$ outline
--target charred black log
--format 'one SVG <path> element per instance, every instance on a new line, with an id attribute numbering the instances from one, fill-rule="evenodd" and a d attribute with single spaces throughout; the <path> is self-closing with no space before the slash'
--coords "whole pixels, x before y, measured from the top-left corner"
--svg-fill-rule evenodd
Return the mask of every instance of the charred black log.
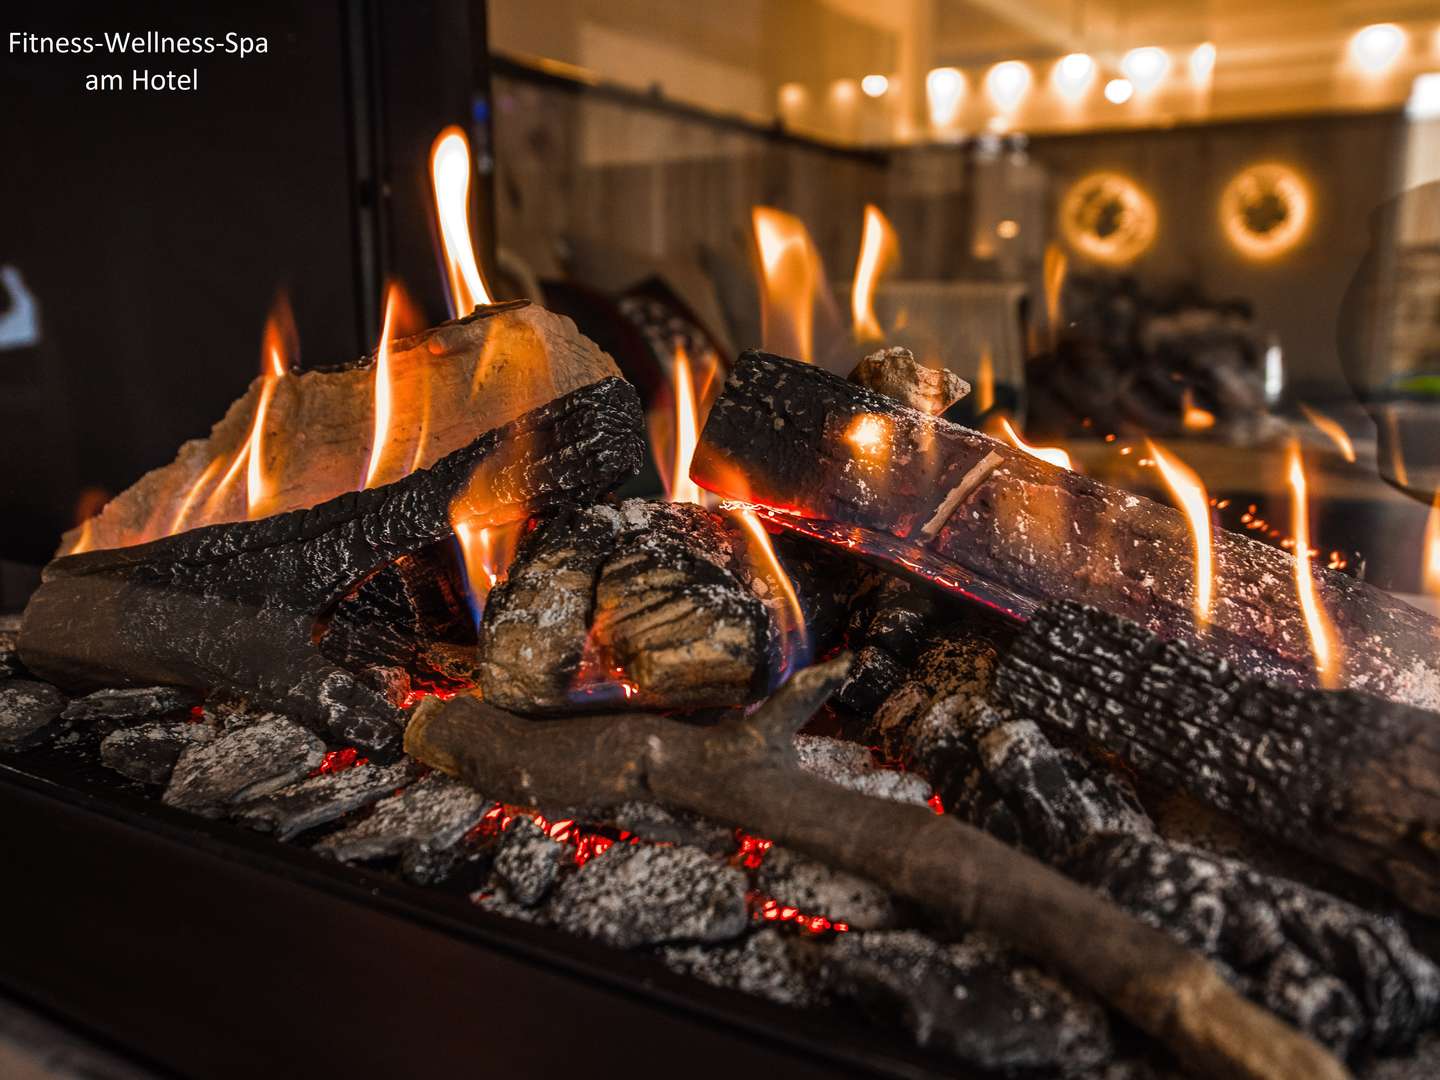
<path id="1" fill-rule="evenodd" d="M 1351 691 L 1300 691 L 1240 675 L 1228 662 L 1178 642 L 1163 640 L 1130 621 L 1076 604 L 1058 604 L 1040 610 L 1003 659 L 997 677 L 997 697 L 1019 713 L 1120 755 L 1141 775 L 1160 784 L 1181 789 L 1279 839 L 1383 885 L 1415 910 L 1440 916 L 1440 716 Z"/>
<path id="2" fill-rule="evenodd" d="M 489 702 L 529 714 L 609 707 L 621 702 L 660 708 L 741 704 L 763 693 L 771 664 L 771 620 L 764 602 L 742 580 L 736 544 L 720 517 L 697 506 L 632 499 L 618 504 L 583 507 L 550 520 L 524 541 L 506 581 L 490 592 L 480 636 L 481 685 Z"/>
<path id="3" fill-rule="evenodd" d="M 1022 617 L 1036 601 L 1076 599 L 1134 619 L 1154 632 L 1199 643 L 1254 673 L 1306 686 L 1315 683 L 1305 623 L 1295 592 L 1293 557 L 1278 549 L 1223 531 L 1215 537 L 1216 598 L 1208 626 L 1198 626 L 1193 613 L 1193 559 L 1189 531 L 1180 512 L 1051 465 L 980 434 L 914 410 L 809 365 L 755 352 L 744 354 L 712 409 L 691 469 L 695 480 L 719 493 L 774 508 L 770 522 L 855 551 Z M 1434 651 L 1437 621 L 1353 578 L 1315 568 L 1317 593 L 1336 626 L 1347 684 L 1418 706 L 1440 706 L 1440 671 Z"/>
<path id="4" fill-rule="evenodd" d="M 396 669 L 364 680 L 336 665 L 316 644 L 338 604 L 376 572 L 450 538 L 452 513 L 479 526 L 495 526 L 563 502 L 597 497 L 636 471 L 643 452 L 641 412 L 634 389 L 612 377 L 557 398 L 395 483 L 342 496 L 322 505 L 255 521 L 206 527 L 142 545 L 69 556 L 51 563 L 26 612 L 18 647 L 28 669 L 70 690 L 163 684 L 239 694 L 257 707 L 279 709 L 342 742 L 381 752 L 397 747 L 406 714 L 399 706 L 411 687 Z"/>
<path id="5" fill-rule="evenodd" d="M 807 774 L 796 763 L 793 736 L 843 678 L 848 658 L 804 670 L 752 715 L 736 714 L 713 726 L 699 726 L 639 712 L 536 723 L 502 712 L 472 696 L 423 702 L 406 731 L 406 749 L 419 760 L 471 782 L 502 801 L 562 809 L 577 815 L 640 798 L 737 824 L 842 870 L 862 875 L 948 918 L 995 934 L 1083 985 L 1174 1051 L 1196 1074 L 1265 1078 L 1344 1076 L 1344 1068 L 1318 1045 L 1236 995 L 1209 964 L 1165 935 L 1143 925 L 1088 890 L 956 820 L 921 807 L 865 796 Z"/>

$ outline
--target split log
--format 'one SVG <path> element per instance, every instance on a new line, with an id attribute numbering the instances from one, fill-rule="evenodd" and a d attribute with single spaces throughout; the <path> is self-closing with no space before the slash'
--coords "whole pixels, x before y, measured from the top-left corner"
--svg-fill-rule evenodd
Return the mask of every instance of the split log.
<path id="1" fill-rule="evenodd" d="M 1315 684 L 1308 636 L 1295 589 L 1293 560 L 1289 553 L 1222 530 L 1214 536 L 1216 595 L 1208 628 L 1197 626 L 1193 611 L 1193 559 L 1189 529 L 1180 512 L 1041 461 L 976 432 L 910 409 L 812 366 L 753 351 L 743 356 L 709 415 L 692 467 L 692 478 L 717 493 L 770 507 L 770 522 L 846 546 L 964 595 L 984 594 L 984 586 L 1021 599 L 1007 608 L 1023 617 L 1026 602 L 1075 599 L 1133 619 L 1162 636 L 1190 640 L 1258 674 L 1301 685 Z M 1344 684 L 1413 705 L 1440 708 L 1440 672 L 1434 646 L 1440 623 L 1365 583 L 1316 566 L 1314 576 L 1319 600 L 1329 613 L 1344 657 Z"/>
<path id="2" fill-rule="evenodd" d="M 133 545 L 175 532 L 179 510 L 194 492 L 182 529 L 250 518 L 244 468 L 233 483 L 218 491 L 222 474 L 244 453 L 261 399 L 266 398 L 260 466 L 268 488 L 260 512 L 268 516 L 317 505 L 364 486 L 374 433 L 375 364 L 371 356 L 348 366 L 258 377 L 205 438 L 185 442 L 172 463 L 152 471 L 114 499 L 85 526 L 87 550 Z M 390 482 L 468 445 L 475 437 L 575 389 L 621 374 L 609 356 L 577 331 L 571 320 L 522 301 L 480 307 L 472 314 L 391 343 L 388 358 L 392 396 L 390 430 L 397 434 L 378 462 L 377 484 Z M 81 535 L 77 529 L 63 537 L 61 553 L 70 552 Z M 225 467 L 207 472 L 216 461 Z"/>
<path id="3" fill-rule="evenodd" d="M 472 696 L 422 702 L 406 731 L 406 749 L 411 755 L 504 801 L 580 817 L 637 798 L 727 821 L 874 882 L 963 924 L 991 932 L 1089 989 L 1166 1046 L 1195 1074 L 1260 1078 L 1345 1077 L 1344 1066 L 1313 1042 L 1234 993 L 1207 961 L 1082 887 L 969 826 L 921 807 L 866 796 L 805 773 L 796 763 L 793 737 L 845 676 L 848 656 L 801 671 L 760 709 L 705 728 L 642 712 L 535 722 L 506 713 Z"/>
<path id="4" fill-rule="evenodd" d="M 1243 676 L 1225 661 L 1179 642 L 1162 640 L 1133 622 L 1068 602 L 1037 611 L 1001 662 L 996 678 L 996 698 L 1018 713 L 1119 754 L 1143 777 L 1168 787 L 1182 789 L 1279 840 L 1383 885 L 1416 911 L 1440 916 L 1440 715 L 1351 691 L 1298 690 Z"/>
<path id="5" fill-rule="evenodd" d="M 334 607 L 368 578 L 399 559 L 424 551 L 452 537 L 452 517 L 483 527 L 501 525 L 564 502 L 597 498 L 637 471 L 643 455 L 643 420 L 637 394 L 627 382 L 611 377 L 557 399 L 481 436 L 432 465 L 386 486 L 346 494 L 318 506 L 254 521 L 206 527 L 145 544 L 70 556 L 51 562 L 25 613 L 18 646 L 26 668 L 57 684 L 74 690 L 164 684 L 239 695 L 258 708 L 279 710 L 340 741 L 383 753 L 397 744 L 406 713 L 399 706 L 412 689 L 402 676 L 359 678 L 334 664 L 316 644 Z"/>
<path id="6" fill-rule="evenodd" d="M 737 545 L 719 517 L 698 506 L 632 499 L 615 506 L 595 505 L 560 514 L 525 539 L 506 580 L 490 593 L 480 635 L 480 682 L 488 701 L 520 712 L 537 713 L 608 707 L 624 700 L 637 707 L 729 706 L 744 703 L 764 692 L 773 653 L 772 622 L 765 605 L 740 578 Z"/>

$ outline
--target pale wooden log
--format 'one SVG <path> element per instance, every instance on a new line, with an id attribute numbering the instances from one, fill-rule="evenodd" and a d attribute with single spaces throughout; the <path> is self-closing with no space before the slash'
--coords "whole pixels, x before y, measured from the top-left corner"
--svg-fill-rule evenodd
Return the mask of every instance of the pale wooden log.
<path id="1" fill-rule="evenodd" d="M 217 458 L 227 463 L 204 482 L 180 526 L 184 529 L 275 514 L 316 505 L 364 486 L 374 432 L 375 365 L 372 357 L 343 368 L 258 377 L 205 438 L 185 442 L 171 464 L 153 470 L 115 498 L 89 524 L 86 549 L 127 546 L 174 533 L 179 508 Z M 468 316 L 392 342 L 389 358 L 393 399 L 390 429 L 394 437 L 382 454 L 373 486 L 394 481 L 470 443 L 475 437 L 571 391 L 620 373 L 609 356 L 578 332 L 571 320 L 524 301 L 480 308 Z M 246 445 L 266 380 L 274 382 L 261 438 L 261 470 L 271 490 L 253 515 L 247 505 L 246 465 L 217 493 L 218 482 Z M 81 534 L 78 528 L 63 537 L 60 553 L 71 552 Z"/>

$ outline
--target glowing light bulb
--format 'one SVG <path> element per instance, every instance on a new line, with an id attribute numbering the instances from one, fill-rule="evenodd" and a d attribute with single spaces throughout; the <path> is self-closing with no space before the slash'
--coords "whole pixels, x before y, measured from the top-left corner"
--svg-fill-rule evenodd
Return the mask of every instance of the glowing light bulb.
<path id="1" fill-rule="evenodd" d="M 1440 119 L 1440 72 L 1431 72 L 1418 75 L 1413 81 L 1411 92 L 1406 105 L 1406 117 L 1412 121 L 1419 121 Z"/>
<path id="2" fill-rule="evenodd" d="M 929 72 L 926 79 L 927 98 L 932 124 L 937 128 L 947 128 L 954 124 L 966 90 L 965 76 L 957 68 L 936 68 Z"/>
<path id="3" fill-rule="evenodd" d="M 1089 55 L 1082 53 L 1072 53 L 1061 58 L 1053 69 L 1052 80 L 1056 89 L 1065 97 L 1073 101 L 1083 95 L 1093 81 L 1095 73 L 1095 63 Z"/>
<path id="4" fill-rule="evenodd" d="M 1399 56 L 1405 45 L 1406 35 L 1400 27 L 1389 23 L 1367 25 L 1355 34 L 1350 43 L 1350 53 L 1353 60 L 1361 69 L 1370 74 L 1379 74 L 1385 71 Z"/>
<path id="5" fill-rule="evenodd" d="M 1021 103 L 1029 89 L 1031 81 L 1031 74 L 1029 66 L 1020 61 L 1004 61 L 992 67 L 986 75 L 986 89 L 993 102 L 1001 109 L 1007 111 L 1013 110 Z"/>
<path id="6" fill-rule="evenodd" d="M 889 88 L 889 79 L 883 74 L 871 74 L 863 77 L 861 81 L 861 89 L 868 97 L 879 98 L 886 94 Z"/>
<path id="7" fill-rule="evenodd" d="M 1192 52 L 1189 59 L 1189 69 L 1192 80 L 1200 85 L 1209 81 L 1213 75 L 1217 54 L 1216 48 L 1213 43 L 1205 42 L 1195 48 Z"/>
<path id="8" fill-rule="evenodd" d="M 1104 88 L 1104 95 L 1107 101 L 1117 105 L 1124 104 L 1130 100 L 1134 92 L 1134 85 L 1127 78 L 1115 78 L 1108 81 Z"/>
<path id="9" fill-rule="evenodd" d="M 1169 55 L 1163 50 L 1153 45 L 1130 50 L 1121 60 L 1121 70 L 1139 92 L 1146 93 L 1158 86 L 1168 70 L 1170 65 Z"/>

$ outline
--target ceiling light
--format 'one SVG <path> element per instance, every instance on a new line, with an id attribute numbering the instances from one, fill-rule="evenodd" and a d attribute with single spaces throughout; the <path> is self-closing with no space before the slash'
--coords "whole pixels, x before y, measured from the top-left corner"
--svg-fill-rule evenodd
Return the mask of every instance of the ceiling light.
<path id="1" fill-rule="evenodd" d="M 1104 88 L 1104 97 L 1113 104 L 1123 104 L 1129 101 L 1133 95 L 1135 89 L 1129 79 L 1123 78 L 1116 78 L 1108 81 Z"/>
<path id="2" fill-rule="evenodd" d="M 1355 34 L 1350 43 L 1350 53 L 1356 64 L 1365 71 L 1372 74 L 1379 74 L 1391 65 L 1399 56 L 1405 44 L 1405 32 L 1399 27 L 1388 22 L 1366 26 Z"/>
<path id="3" fill-rule="evenodd" d="M 1072 53 L 1061 58 L 1053 68 L 1052 79 L 1057 90 L 1064 96 L 1072 100 L 1078 99 L 1085 91 L 1093 80 L 1095 72 L 1095 63 L 1089 55 L 1082 53 Z"/>
<path id="4" fill-rule="evenodd" d="M 1150 91 L 1158 85 L 1168 70 L 1170 63 L 1169 55 L 1159 47 L 1147 46 L 1133 49 L 1126 53 L 1121 62 L 1121 70 L 1133 84 L 1135 89 L 1143 93 Z"/>
<path id="5" fill-rule="evenodd" d="M 1412 121 L 1419 121 L 1440 119 L 1440 72 L 1431 72 L 1418 75 L 1415 79 L 1406 106 L 1406 117 Z"/>
<path id="6" fill-rule="evenodd" d="M 868 96 L 872 98 L 882 97 L 889 89 L 889 79 L 883 74 L 870 74 L 863 77 L 861 81 L 861 89 Z"/>
<path id="7" fill-rule="evenodd" d="M 936 128 L 948 128 L 955 122 L 966 88 L 965 78 L 962 72 L 954 67 L 932 69 L 927 75 L 926 86 L 929 110 L 932 123 Z"/>
<path id="8" fill-rule="evenodd" d="M 1204 83 L 1209 81 L 1213 73 L 1216 60 L 1216 48 L 1213 43 L 1205 42 L 1195 48 L 1192 52 L 1189 59 L 1189 68 L 1192 79 L 1197 83 Z"/>
<path id="9" fill-rule="evenodd" d="M 1018 106 L 1028 91 L 1031 81 L 1031 73 L 1027 64 L 1013 60 L 999 63 L 992 67 L 986 77 L 986 88 L 993 102 L 1000 108 L 1007 111 L 1012 110 Z"/>

